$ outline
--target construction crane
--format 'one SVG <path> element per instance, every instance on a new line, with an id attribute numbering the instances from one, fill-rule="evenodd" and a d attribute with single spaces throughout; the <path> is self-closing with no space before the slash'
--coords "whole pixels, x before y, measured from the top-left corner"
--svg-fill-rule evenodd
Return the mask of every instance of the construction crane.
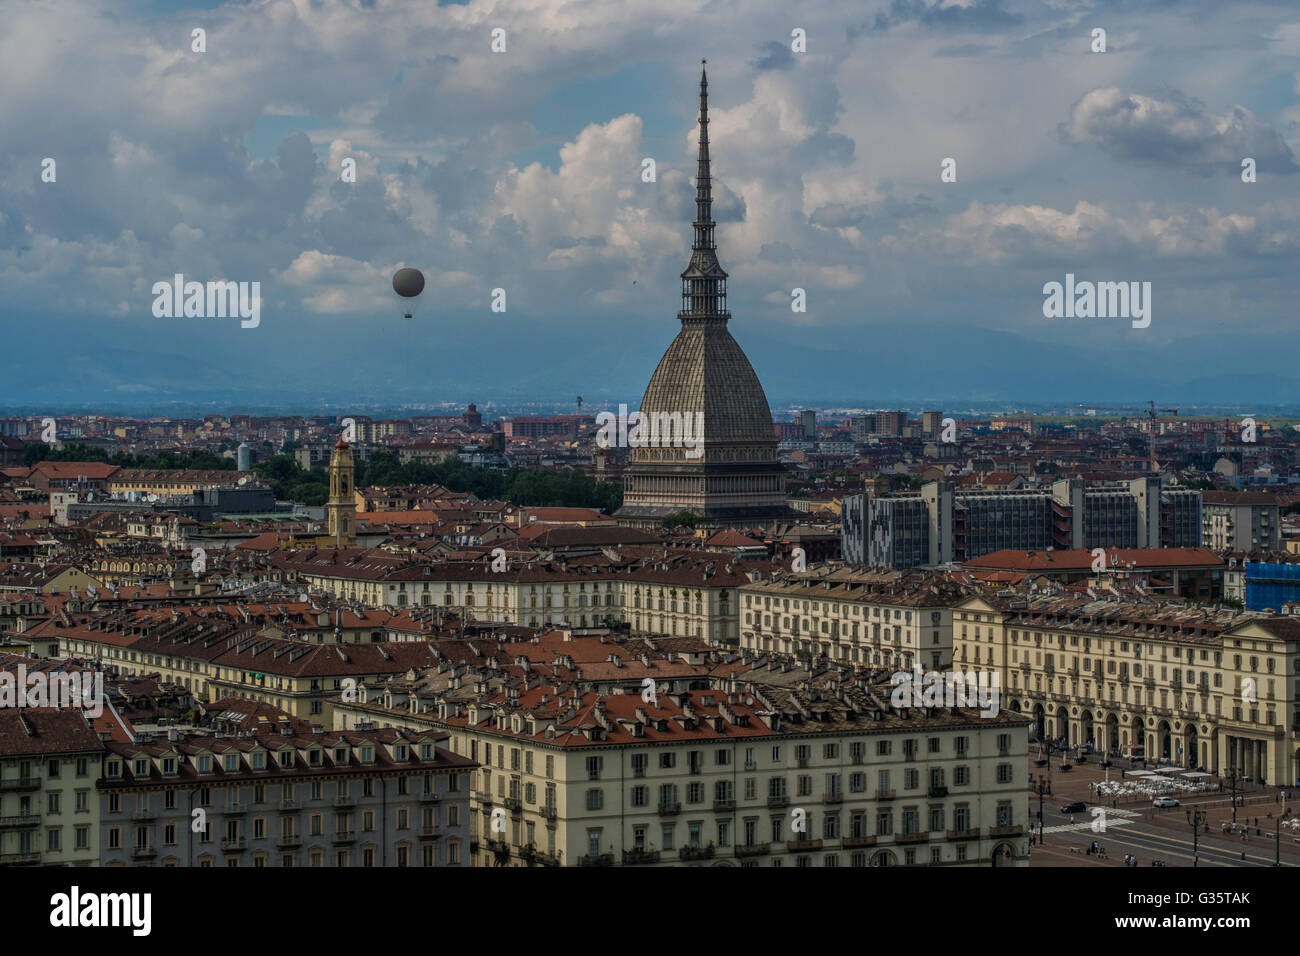
<path id="1" fill-rule="evenodd" d="M 1129 407 L 1106 407 L 1089 405 L 1085 403 L 1080 403 L 1075 407 L 1083 409 L 1090 409 L 1095 412 L 1105 412 L 1118 413 L 1126 416 L 1134 414 L 1145 415 L 1149 421 L 1149 433 L 1148 437 L 1149 455 L 1149 468 L 1152 474 L 1158 472 L 1158 462 L 1156 453 L 1157 419 L 1159 415 L 1164 414 L 1174 416 L 1179 416 L 1179 410 L 1172 408 L 1157 408 L 1153 400 L 1147 400 L 1147 408 Z"/>

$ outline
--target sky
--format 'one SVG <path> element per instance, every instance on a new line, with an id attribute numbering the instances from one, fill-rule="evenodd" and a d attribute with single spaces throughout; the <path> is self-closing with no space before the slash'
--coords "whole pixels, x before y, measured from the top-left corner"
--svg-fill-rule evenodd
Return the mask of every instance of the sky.
<path id="1" fill-rule="evenodd" d="M 545 400 L 635 404 L 678 326 L 679 276 L 689 256 L 700 59 L 708 59 L 719 258 L 729 274 L 730 329 L 752 360 L 771 402 L 883 406 L 898 402 L 1291 403 L 1300 341 L 1300 7 L 1292 2 L 1001 0 L 708 0 L 480 0 L 451 4 L 381 0 L 257 0 L 193 3 L 8 0 L 0 59 L 0 408 L 154 406 L 184 400 L 230 406 Z M 155 316 L 153 285 L 180 273 L 189 281 L 260 282 L 260 324 L 244 329 L 237 318 Z M 1076 281 L 1150 283 L 1151 320 L 1044 316 L 1045 283 Z M 428 281 L 408 320 L 389 277 L 409 265 Z M 792 311 L 792 290 L 803 289 L 807 311 Z M 494 289 L 505 290 L 505 312 L 492 311 Z M 944 160 L 955 161 L 955 182 L 941 181 Z M 1255 182 L 1243 182 L 1243 159 L 1254 160 Z M 342 181 L 346 159 L 355 160 L 356 182 Z"/>

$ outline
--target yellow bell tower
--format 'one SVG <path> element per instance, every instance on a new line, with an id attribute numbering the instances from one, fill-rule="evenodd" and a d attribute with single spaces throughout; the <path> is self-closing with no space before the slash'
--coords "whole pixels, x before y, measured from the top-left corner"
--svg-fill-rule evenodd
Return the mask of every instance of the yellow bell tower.
<path id="1" fill-rule="evenodd" d="M 354 546 L 356 542 L 355 526 L 354 463 L 349 445 L 340 437 L 334 448 L 329 469 L 329 499 L 327 503 L 329 543 L 338 548 Z"/>

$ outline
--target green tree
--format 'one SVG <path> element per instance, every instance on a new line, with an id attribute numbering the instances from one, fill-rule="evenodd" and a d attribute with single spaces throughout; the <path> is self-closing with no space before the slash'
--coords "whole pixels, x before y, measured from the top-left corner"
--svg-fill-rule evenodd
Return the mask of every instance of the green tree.
<path id="1" fill-rule="evenodd" d="M 680 528 L 694 529 L 698 520 L 696 515 L 688 510 L 680 510 L 667 514 L 660 522 L 660 526 L 666 530 L 672 530 Z"/>

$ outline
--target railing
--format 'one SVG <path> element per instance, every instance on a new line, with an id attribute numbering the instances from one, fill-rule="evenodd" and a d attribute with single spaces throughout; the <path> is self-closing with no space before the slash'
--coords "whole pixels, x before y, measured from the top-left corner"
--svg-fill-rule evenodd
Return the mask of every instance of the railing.
<path id="1" fill-rule="evenodd" d="M 735 856 L 741 858 L 755 856 L 768 855 L 770 852 L 770 844 L 757 844 L 737 845 L 735 848 Z"/>
<path id="2" fill-rule="evenodd" d="M 236 852 L 245 850 L 247 846 L 247 839 L 244 837 L 226 837 L 221 840 L 221 850 L 229 852 Z"/>
<path id="3" fill-rule="evenodd" d="M 237 801 L 227 803 L 223 812 L 228 815 L 241 815 L 248 812 L 248 805 Z"/>
<path id="4" fill-rule="evenodd" d="M 34 790 L 40 788 L 41 784 L 39 778 L 31 776 L 25 776 L 23 777 L 0 780 L 0 792 L 11 791 Z"/>
<path id="5" fill-rule="evenodd" d="M 513 813 L 518 813 L 522 812 L 522 801 L 520 798 L 512 797 L 508 797 L 503 800 L 504 806 Z"/>
<path id="6" fill-rule="evenodd" d="M 850 849 L 860 847 L 875 846 L 878 840 L 877 836 L 844 837 L 842 840 L 842 846 L 846 849 Z"/>
<path id="7" fill-rule="evenodd" d="M 783 808 L 789 805 L 789 798 L 788 794 L 780 794 L 778 795 L 769 795 L 767 799 L 767 806 L 770 808 Z"/>
<path id="8" fill-rule="evenodd" d="M 131 854 L 134 859 L 143 859 L 152 858 L 157 855 L 157 848 L 150 846 L 141 846 L 137 845 L 132 848 Z"/>
<path id="9" fill-rule="evenodd" d="M 896 837 L 896 843 L 916 843 L 928 841 L 930 834 L 924 830 L 920 832 L 904 833 L 899 833 Z"/>
<path id="10" fill-rule="evenodd" d="M 302 845 L 302 835 L 295 833 L 281 834 L 277 839 L 277 846 L 283 848 L 288 848 Z"/>
<path id="11" fill-rule="evenodd" d="M 1019 836 L 1023 834 L 1024 830 L 1023 825 L 1011 825 L 990 828 L 989 833 L 990 837 L 1000 837 Z"/>
<path id="12" fill-rule="evenodd" d="M 349 830 L 337 830 L 332 836 L 332 842 L 337 843 L 353 842 L 355 839 L 355 830 L 347 829 Z"/>
<path id="13" fill-rule="evenodd" d="M 622 851 L 622 860 L 624 865 L 658 864 L 660 861 L 660 851 L 652 851 L 633 849 Z"/>
<path id="14" fill-rule="evenodd" d="M 300 809 L 298 802 L 292 798 L 280 798 L 279 807 L 282 812 L 292 812 Z"/>
<path id="15" fill-rule="evenodd" d="M 727 798 L 725 799 L 715 799 L 713 803 L 713 810 L 716 812 L 732 812 L 735 808 L 736 804 L 734 799 Z"/>
<path id="16" fill-rule="evenodd" d="M 679 853 L 679 858 L 683 861 L 706 860 L 715 858 L 715 849 L 713 844 L 705 847 L 691 846 L 682 847 Z"/>
<path id="17" fill-rule="evenodd" d="M 928 794 L 930 798 L 942 798 L 948 796 L 948 788 L 945 786 L 931 786 L 929 789 Z"/>
<path id="18" fill-rule="evenodd" d="M 877 791 L 875 800 L 891 800 L 896 799 L 896 791 L 891 789 L 881 789 Z"/>
<path id="19" fill-rule="evenodd" d="M 614 862 L 614 858 L 612 852 L 595 856 L 583 856 L 579 858 L 578 865 L 583 867 L 594 866 L 612 866 Z"/>
<path id="20" fill-rule="evenodd" d="M 821 849 L 824 842 L 820 839 L 809 839 L 807 840 L 792 840 L 786 841 L 786 849 L 793 852 L 798 851 L 808 851 Z"/>
<path id="21" fill-rule="evenodd" d="M 6 853 L 0 854 L 0 865 L 14 865 L 35 864 L 40 862 L 41 856 L 40 852 L 17 852 L 15 853 Z"/>
<path id="22" fill-rule="evenodd" d="M 340 807 L 355 806 L 357 800 L 349 794 L 336 794 L 333 799 L 333 806 Z"/>
<path id="23" fill-rule="evenodd" d="M 436 824 L 421 825 L 418 829 L 418 836 L 423 839 L 437 838 L 441 835 L 440 830 L 440 825 Z"/>
<path id="24" fill-rule="evenodd" d="M 0 827 L 32 827 L 36 826 L 40 823 L 41 817 L 39 814 L 29 813 L 21 813 L 19 814 L 0 817 Z"/>
<path id="25" fill-rule="evenodd" d="M 557 806 L 550 804 L 544 804 L 539 807 L 539 812 L 542 817 L 549 820 L 554 820 L 557 818 L 558 810 Z"/>
<path id="26" fill-rule="evenodd" d="M 681 812 L 681 802 L 661 802 L 658 806 L 657 811 L 660 816 L 668 816 L 675 815 Z"/>
<path id="27" fill-rule="evenodd" d="M 824 794 L 822 802 L 825 804 L 837 804 L 842 803 L 844 798 L 841 792 Z"/>
<path id="28" fill-rule="evenodd" d="M 946 838 L 949 840 L 961 840 L 978 839 L 980 834 L 980 828 L 969 828 L 961 830 L 950 830 L 946 831 Z"/>

